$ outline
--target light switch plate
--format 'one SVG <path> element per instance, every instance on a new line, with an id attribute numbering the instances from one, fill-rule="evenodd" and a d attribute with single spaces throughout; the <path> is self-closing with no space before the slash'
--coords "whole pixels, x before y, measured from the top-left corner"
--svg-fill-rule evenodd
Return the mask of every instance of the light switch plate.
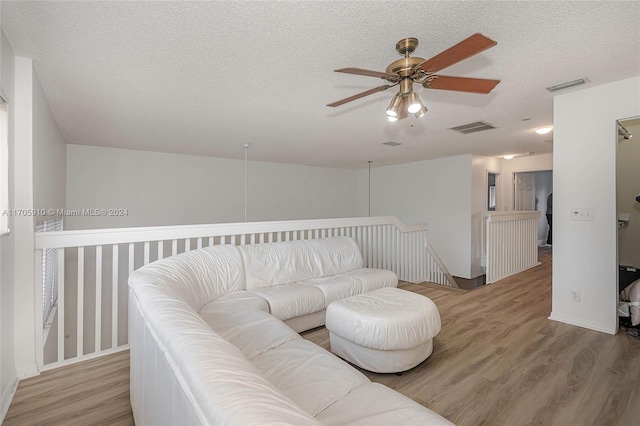
<path id="1" fill-rule="evenodd" d="M 594 208 L 571 208 L 571 220 L 576 221 L 594 221 Z"/>

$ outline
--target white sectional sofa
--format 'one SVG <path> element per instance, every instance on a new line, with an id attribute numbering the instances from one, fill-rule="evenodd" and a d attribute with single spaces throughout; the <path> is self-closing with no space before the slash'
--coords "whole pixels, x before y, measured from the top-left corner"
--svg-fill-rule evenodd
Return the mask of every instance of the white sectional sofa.
<path id="1" fill-rule="evenodd" d="M 397 286 L 397 279 L 391 271 L 362 268 L 362 257 L 355 242 L 344 236 L 324 239 L 242 246 L 222 245 L 195 250 L 155 262 L 137 270 L 129 277 L 130 295 L 131 401 L 135 420 L 137 425 L 263 425 L 351 424 L 368 425 L 451 425 L 447 420 L 417 403 L 386 387 L 372 382 L 349 364 L 314 344 L 301 338 L 296 332 L 322 325 L 326 308 L 333 301 L 379 288 Z"/>

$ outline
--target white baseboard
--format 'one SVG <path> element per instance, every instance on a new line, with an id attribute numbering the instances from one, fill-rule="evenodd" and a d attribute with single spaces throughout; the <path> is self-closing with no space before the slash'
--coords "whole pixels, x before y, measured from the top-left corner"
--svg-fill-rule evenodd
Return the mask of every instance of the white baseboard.
<path id="1" fill-rule="evenodd" d="M 9 380 L 6 387 L 2 391 L 0 403 L 0 423 L 2 423 L 8 411 L 13 398 L 17 389 L 18 383 L 17 373 L 14 370 Z"/>
<path id="2" fill-rule="evenodd" d="M 569 316 L 565 315 L 560 315 L 552 313 L 547 319 L 560 322 L 596 331 L 614 335 L 618 332 L 617 327 L 614 326 L 613 328 L 597 323 L 589 322 L 582 319 Z"/>
<path id="3" fill-rule="evenodd" d="M 547 242 L 546 238 L 542 239 L 539 239 L 537 243 L 538 243 L 538 246 L 541 246 L 546 245 L 546 240 Z"/>
<path id="4" fill-rule="evenodd" d="M 40 372 L 35 364 L 24 367 L 21 367 L 16 369 L 16 373 L 18 378 L 22 380 L 27 378 L 36 376 L 40 374 Z"/>

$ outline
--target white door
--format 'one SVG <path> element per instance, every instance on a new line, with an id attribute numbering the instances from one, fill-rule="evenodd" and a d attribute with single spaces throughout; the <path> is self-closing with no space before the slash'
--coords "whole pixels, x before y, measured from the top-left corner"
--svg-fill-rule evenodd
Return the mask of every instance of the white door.
<path id="1" fill-rule="evenodd" d="M 515 211 L 536 211 L 535 202 L 535 174 L 531 173 L 516 173 L 514 181 L 515 197 Z"/>

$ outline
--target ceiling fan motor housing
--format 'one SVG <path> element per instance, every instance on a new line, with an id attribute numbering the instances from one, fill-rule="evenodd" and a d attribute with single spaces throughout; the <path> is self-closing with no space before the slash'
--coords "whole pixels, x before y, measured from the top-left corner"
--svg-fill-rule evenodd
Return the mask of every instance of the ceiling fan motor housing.
<path id="1" fill-rule="evenodd" d="M 418 45 L 418 39 L 413 37 L 409 37 L 401 40 L 396 44 L 396 50 L 401 56 L 405 56 L 409 55 L 414 52 Z"/>
<path id="2" fill-rule="evenodd" d="M 406 57 L 393 62 L 386 69 L 386 73 L 393 74 L 397 74 L 403 77 L 409 77 L 414 71 L 415 67 L 426 61 L 422 58 L 416 57 Z"/>

